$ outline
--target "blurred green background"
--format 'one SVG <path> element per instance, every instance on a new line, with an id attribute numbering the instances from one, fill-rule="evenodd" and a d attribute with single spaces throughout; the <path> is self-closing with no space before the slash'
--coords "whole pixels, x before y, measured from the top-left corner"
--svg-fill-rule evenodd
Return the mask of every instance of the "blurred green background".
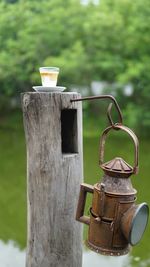
<path id="1" fill-rule="evenodd" d="M 102 0 L 96 1 L 80 0 L 51 0 L 47 1 L 43 0 L 38 1 L 36 0 L 0 0 L 0 7 L 0 107 L 2 112 L 8 106 L 11 99 L 11 106 L 15 106 L 15 100 L 19 97 L 19 93 L 27 90 L 31 90 L 32 85 L 36 85 L 41 84 L 38 68 L 41 66 L 57 66 L 61 69 L 59 77 L 59 85 L 65 85 L 70 89 L 76 87 L 80 88 L 86 93 L 91 94 L 93 90 L 112 93 L 116 96 L 123 110 L 127 125 L 132 126 L 140 134 L 148 136 L 150 128 L 150 114 L 149 110 L 150 96 L 149 92 L 150 76 L 150 0 L 138 0 L 134 1 L 126 0 Z M 94 112 L 98 112 L 98 108 L 92 108 L 90 103 L 87 109 Z"/>
<path id="2" fill-rule="evenodd" d="M 0 7 L 0 160 L 1 164 L 0 175 L 0 239 L 6 241 L 15 240 L 22 249 L 26 246 L 26 157 L 21 108 L 20 103 L 20 92 L 32 91 L 32 86 L 41 84 L 40 76 L 38 70 L 40 66 L 58 66 L 60 70 L 58 85 L 66 86 L 68 91 L 79 91 L 82 95 L 111 94 L 116 97 L 122 110 L 125 124 L 132 128 L 138 136 L 140 141 L 140 172 L 138 176 L 133 178 L 133 183 L 138 191 L 138 201 L 150 203 L 149 186 L 150 188 L 149 175 L 150 145 L 149 141 L 150 133 L 150 12 L 150 0 L 144 0 L 102 0 L 96 1 L 80 0 L 0 0 Z M 98 167 L 98 151 L 99 137 L 103 129 L 108 123 L 106 117 L 107 103 L 94 101 L 84 103 L 83 107 L 84 129 L 84 167 L 85 181 L 92 184 L 98 181 L 102 174 Z M 114 155 L 122 155 L 128 163 L 133 163 L 133 148 L 125 135 L 116 133 L 110 139 L 108 149 L 108 159 L 112 159 Z M 150 258 L 150 252 L 149 239 L 150 231 L 148 226 L 147 233 L 139 245 L 133 251 L 133 256 L 138 257 L 139 261 L 133 261 L 133 266 L 150 266 L 142 261 Z M 114 120 L 117 121 L 117 115 L 114 111 Z"/>

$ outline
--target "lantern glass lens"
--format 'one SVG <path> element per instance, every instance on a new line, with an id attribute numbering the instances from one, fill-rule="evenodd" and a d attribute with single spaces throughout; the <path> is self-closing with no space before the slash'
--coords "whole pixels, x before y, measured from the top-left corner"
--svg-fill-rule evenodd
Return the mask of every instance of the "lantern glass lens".
<path id="1" fill-rule="evenodd" d="M 136 245 L 140 240 L 145 230 L 148 220 L 149 209 L 147 204 L 145 203 L 144 203 L 140 205 L 139 206 L 136 211 L 134 217 L 132 221 L 132 224 L 130 234 L 130 241 L 131 245 Z"/>

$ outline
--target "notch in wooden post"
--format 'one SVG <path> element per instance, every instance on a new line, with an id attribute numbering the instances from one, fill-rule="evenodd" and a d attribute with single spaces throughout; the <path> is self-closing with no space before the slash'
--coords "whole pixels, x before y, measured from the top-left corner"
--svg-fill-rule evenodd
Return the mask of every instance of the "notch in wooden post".
<path id="1" fill-rule="evenodd" d="M 61 130 L 62 148 L 62 152 L 63 154 L 70 153 L 78 153 L 77 136 L 77 110 L 75 109 L 63 109 L 61 112 Z"/>

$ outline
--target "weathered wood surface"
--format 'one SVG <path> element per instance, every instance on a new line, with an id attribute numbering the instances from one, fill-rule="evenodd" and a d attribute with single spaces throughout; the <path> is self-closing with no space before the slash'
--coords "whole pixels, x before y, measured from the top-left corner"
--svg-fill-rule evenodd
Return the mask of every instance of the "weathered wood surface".
<path id="1" fill-rule="evenodd" d="M 81 103 L 71 103 L 70 99 L 79 97 L 80 95 L 76 93 L 44 93 L 31 92 L 22 94 L 22 103 L 26 141 L 27 151 L 27 181 L 28 215 L 28 229 L 27 252 L 26 267 L 82 267 L 82 227 L 80 223 L 75 221 L 75 217 L 80 185 L 83 176 L 82 163 L 82 114 Z M 77 128 L 74 134 L 77 138 L 77 147 L 78 153 L 63 154 L 61 146 L 62 141 L 61 132 L 61 111 L 64 109 L 77 109 Z"/>

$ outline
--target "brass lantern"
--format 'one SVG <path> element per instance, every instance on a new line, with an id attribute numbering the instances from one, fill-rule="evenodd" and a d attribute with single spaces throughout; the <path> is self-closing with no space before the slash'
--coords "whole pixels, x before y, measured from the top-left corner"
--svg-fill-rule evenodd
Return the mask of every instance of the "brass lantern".
<path id="1" fill-rule="evenodd" d="M 88 238 L 86 242 L 88 247 L 96 252 L 104 254 L 117 256 L 127 254 L 132 246 L 136 245 L 140 240 L 145 230 L 148 220 L 149 209 L 147 204 L 143 203 L 139 205 L 136 204 L 136 195 L 137 191 L 133 188 L 130 178 L 131 174 L 137 174 L 138 170 L 138 139 L 132 130 L 127 127 L 120 124 L 116 124 L 105 129 L 101 137 L 100 144 L 100 167 L 104 170 L 104 175 L 101 181 L 95 184 L 94 186 L 86 184 L 81 184 L 79 200 L 77 209 L 76 220 L 89 225 Z M 133 140 L 135 149 L 135 158 L 134 167 L 131 166 L 121 158 L 117 157 L 109 162 L 103 163 L 105 141 L 108 133 L 113 129 L 125 131 Z M 92 206 L 90 209 L 90 217 L 84 215 L 84 211 L 87 192 L 92 193 L 93 195 Z"/>

